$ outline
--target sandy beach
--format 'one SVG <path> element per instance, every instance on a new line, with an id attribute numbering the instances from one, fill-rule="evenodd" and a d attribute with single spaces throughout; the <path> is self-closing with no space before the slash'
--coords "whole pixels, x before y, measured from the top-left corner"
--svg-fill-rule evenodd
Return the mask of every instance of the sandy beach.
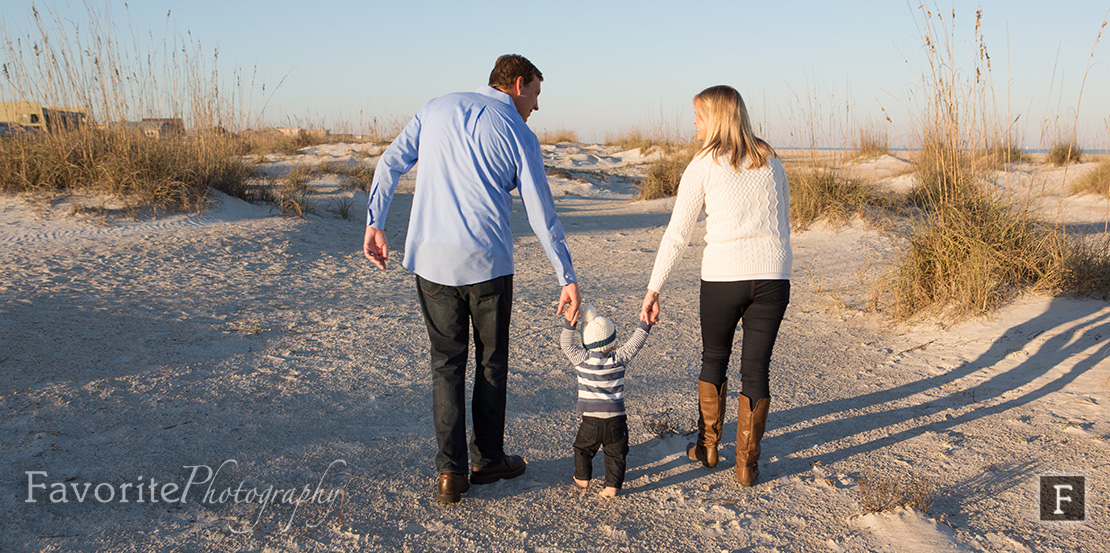
<path id="1" fill-rule="evenodd" d="M 366 195 L 341 186 L 336 175 L 317 175 L 312 182 L 315 212 L 304 218 L 280 217 L 275 209 L 214 193 L 205 212 L 136 219 L 73 217 L 64 201 L 46 212 L 16 196 L 0 196 L 0 551 L 754 551 L 1045 552 L 1105 550 L 1110 536 L 1110 304 L 1101 300 L 1025 294 L 990 316 L 961 322 L 934 320 L 899 325 L 868 309 L 871 287 L 905 246 L 903 237 L 858 219 L 835 229 L 822 224 L 794 234 L 793 293 L 771 367 L 772 404 L 758 486 L 740 489 L 733 473 L 736 391 L 729 394 L 721 464 L 711 471 L 685 459 L 695 426 L 700 343 L 697 288 L 704 222 L 662 297 L 662 317 L 627 376 L 631 446 L 627 481 L 619 499 L 599 499 L 601 459 L 587 493 L 573 488 L 571 446 L 577 426 L 573 369 L 558 348 L 557 282 L 518 202 L 513 216 L 516 262 L 506 448 L 529 461 L 523 477 L 473 488 L 458 505 L 440 506 L 432 500 L 435 471 L 427 338 L 410 273 L 400 266 L 415 172 L 403 178 L 388 221 L 392 266 L 383 274 L 361 255 Z M 586 300 L 615 322 L 620 340 L 631 333 L 673 199 L 636 201 L 634 185 L 650 156 L 609 146 L 561 144 L 544 146 L 551 185 Z M 1063 168 L 1021 163 L 995 176 L 994 184 L 1034 203 L 1049 222 L 1058 217 L 1072 229 L 1101 230 L 1107 218 L 1107 199 L 1065 194 Z M 877 476 L 927 478 L 934 487 L 930 508 L 866 513 L 860 503 L 860 479 Z M 1040 521 L 1040 477 L 1082 474 L 1086 487 L 1084 522 Z M 259 170 L 278 176 L 299 164 L 374 164 L 383 144 L 328 144 L 269 159 Z M 895 192 L 909 187 L 909 162 L 896 154 L 847 166 Z M 1094 166 L 1068 167 L 1069 180 Z"/>

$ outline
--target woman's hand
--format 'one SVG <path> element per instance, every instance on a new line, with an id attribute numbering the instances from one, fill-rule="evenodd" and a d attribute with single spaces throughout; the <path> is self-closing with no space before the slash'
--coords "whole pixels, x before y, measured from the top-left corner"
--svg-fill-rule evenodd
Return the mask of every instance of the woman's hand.
<path id="1" fill-rule="evenodd" d="M 648 290 L 644 298 L 641 311 L 641 320 L 649 325 L 653 325 L 659 322 L 660 307 L 659 302 L 659 293 L 651 290 Z"/>

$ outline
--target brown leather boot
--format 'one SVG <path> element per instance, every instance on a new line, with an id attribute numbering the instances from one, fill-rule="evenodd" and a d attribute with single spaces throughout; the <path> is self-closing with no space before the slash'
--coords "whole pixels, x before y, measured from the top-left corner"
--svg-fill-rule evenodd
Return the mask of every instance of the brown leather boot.
<path id="1" fill-rule="evenodd" d="M 698 385 L 699 404 L 698 437 L 696 442 L 688 445 L 687 454 L 691 460 L 702 462 L 705 467 L 712 468 L 718 464 L 718 452 L 717 445 L 721 437 L 725 408 L 727 385 L 727 381 L 722 383 L 718 391 L 716 385 L 699 380 Z"/>
<path id="2" fill-rule="evenodd" d="M 761 453 L 760 443 L 765 431 L 769 408 L 770 398 L 763 398 L 757 401 L 753 410 L 750 406 L 750 400 L 742 394 L 738 400 L 739 407 L 738 412 L 736 456 L 736 472 L 740 485 L 746 487 L 750 486 L 756 482 L 759 472 L 757 463 Z"/>

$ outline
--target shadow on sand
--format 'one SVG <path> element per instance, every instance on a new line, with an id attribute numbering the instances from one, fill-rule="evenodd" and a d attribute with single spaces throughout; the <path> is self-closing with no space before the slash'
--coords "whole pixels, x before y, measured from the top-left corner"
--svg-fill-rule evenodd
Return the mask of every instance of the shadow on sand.
<path id="1" fill-rule="evenodd" d="M 802 474 L 816 464 L 830 465 L 862 453 L 872 452 L 930 433 L 951 432 L 959 426 L 1024 406 L 1061 390 L 1110 355 L 1110 311 L 1103 302 L 1055 299 L 1044 313 L 1011 328 L 993 342 L 988 351 L 946 372 L 887 389 L 849 397 L 841 397 L 779 411 L 772 409 L 761 462 L 761 481 Z M 725 424 L 721 449 L 725 459 L 715 470 L 733 471 L 735 423 Z M 1025 349 L 1040 335 L 1052 335 L 1019 363 L 1004 371 L 989 371 L 1015 352 Z M 685 471 L 636 490 L 645 491 L 683 483 L 707 474 L 701 471 Z M 982 476 L 992 482 L 1013 480 L 1015 472 L 1028 469 L 1028 465 L 1007 468 L 999 464 L 998 474 Z M 1077 361 L 1061 375 L 1051 379 L 1044 378 L 1053 368 L 1070 360 Z M 683 456 L 656 469 L 665 471 L 689 462 Z M 885 428 L 899 424 L 903 429 L 891 432 Z M 734 410 L 735 395 L 728 400 Z M 785 432 L 775 432 L 774 428 L 787 428 Z"/>

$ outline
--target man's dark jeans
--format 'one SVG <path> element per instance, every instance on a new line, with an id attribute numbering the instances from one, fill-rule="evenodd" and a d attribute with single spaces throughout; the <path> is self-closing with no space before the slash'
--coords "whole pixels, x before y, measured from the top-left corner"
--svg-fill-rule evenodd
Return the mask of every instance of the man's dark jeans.
<path id="1" fill-rule="evenodd" d="M 512 297 L 512 274 L 483 282 L 460 286 L 441 285 L 417 276 L 417 289 L 431 344 L 431 365 L 433 380 L 433 415 L 439 451 L 436 457 L 437 471 L 469 474 L 466 437 L 465 394 L 470 328 L 474 329 L 476 366 L 472 401 L 473 439 L 470 445 L 473 468 L 477 470 L 500 463 L 505 455 L 503 450 L 508 366 L 508 345 Z"/>

